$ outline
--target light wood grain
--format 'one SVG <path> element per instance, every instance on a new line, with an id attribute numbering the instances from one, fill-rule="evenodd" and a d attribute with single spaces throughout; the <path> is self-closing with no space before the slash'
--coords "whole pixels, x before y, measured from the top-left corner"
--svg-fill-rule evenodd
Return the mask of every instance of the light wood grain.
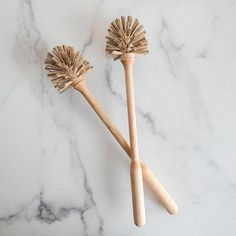
<path id="1" fill-rule="evenodd" d="M 125 75 L 126 88 L 127 110 L 128 114 L 129 134 L 130 138 L 131 160 L 131 164 L 130 171 L 131 177 L 132 199 L 133 204 L 134 222 L 137 226 L 143 226 L 145 223 L 145 213 L 144 196 L 143 187 L 142 174 L 141 167 L 139 159 L 138 142 L 137 137 L 136 118 L 135 105 L 134 95 L 133 82 L 133 75 L 132 71 L 133 65 L 135 58 L 135 54 L 131 53 L 121 55 L 121 61 L 124 67 Z"/>
<path id="2" fill-rule="evenodd" d="M 108 34 L 106 37 L 106 54 L 113 56 L 115 60 L 120 58 L 122 63 L 124 66 L 125 73 L 126 89 L 127 107 L 128 113 L 129 133 L 130 137 L 131 159 L 131 166 L 130 171 L 131 177 L 132 199 L 133 207 L 134 223 L 138 226 L 143 226 L 145 223 L 145 211 L 144 198 L 142 177 L 142 173 L 139 158 L 137 137 L 135 107 L 133 87 L 132 65 L 133 65 L 135 54 L 148 54 L 148 45 L 143 26 L 140 24 L 138 19 L 133 20 L 131 16 L 126 17 L 122 16 L 113 21 L 108 29 Z"/>
<path id="3" fill-rule="evenodd" d="M 45 69 L 49 71 L 48 75 L 52 82 L 55 88 L 61 93 L 70 87 L 73 87 L 82 93 L 87 100 L 110 131 L 128 155 L 130 158 L 131 154 L 129 145 L 119 131 L 112 123 L 108 117 L 102 110 L 91 95 L 88 90 L 84 79 L 84 75 L 93 68 L 88 61 L 85 60 L 81 55 L 79 51 L 77 51 L 71 46 L 62 45 L 54 47 L 52 51 L 48 52 L 47 56 L 45 60 Z M 169 213 L 174 214 L 177 212 L 177 206 L 157 179 L 148 166 L 141 162 L 142 172 L 144 180 L 155 195 L 156 197 L 167 210 Z"/>
<path id="4" fill-rule="evenodd" d="M 106 114 L 101 108 L 91 94 L 86 85 L 86 81 L 84 79 L 83 81 L 75 85 L 74 88 L 82 94 L 97 114 L 100 118 L 101 120 L 121 146 L 126 153 L 131 159 L 131 154 L 130 147 L 128 143 Z M 145 182 L 148 187 L 155 196 L 156 198 L 164 207 L 170 214 L 176 214 L 178 210 L 178 208 L 176 204 L 164 187 L 156 177 L 152 171 L 145 163 L 141 161 L 142 175 Z"/>

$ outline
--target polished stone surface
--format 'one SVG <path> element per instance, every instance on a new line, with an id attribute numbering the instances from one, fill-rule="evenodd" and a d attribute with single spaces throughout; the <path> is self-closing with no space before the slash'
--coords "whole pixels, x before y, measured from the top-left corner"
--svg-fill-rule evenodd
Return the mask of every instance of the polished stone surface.
<path id="1" fill-rule="evenodd" d="M 106 236 L 141 235 L 181 236 L 185 235 L 198 236 L 227 236 L 236 235 L 236 103 L 236 0 L 178 0 L 142 1 L 138 0 L 124 1 L 93 0 L 79 1 L 14 0 L 2 2 L 0 10 L 0 69 L 0 232 L 0 236 L 55 236 L 102 235 Z M 95 68 L 87 76 L 88 86 L 94 96 L 127 139 L 128 137 L 123 70 L 119 61 L 114 62 L 105 56 L 105 35 L 111 21 L 121 15 L 131 15 L 140 19 L 146 30 L 151 54 L 136 58 L 134 69 L 138 132 L 139 136 L 140 156 L 151 168 L 179 205 L 179 213 L 174 216 L 169 215 L 145 188 L 145 196 L 147 223 L 143 229 L 133 226 L 129 174 L 129 162 L 125 154 L 80 94 L 72 89 L 61 95 L 53 88 L 44 71 L 43 60 L 48 50 L 57 45 L 64 44 L 72 45 L 81 51 Z"/>

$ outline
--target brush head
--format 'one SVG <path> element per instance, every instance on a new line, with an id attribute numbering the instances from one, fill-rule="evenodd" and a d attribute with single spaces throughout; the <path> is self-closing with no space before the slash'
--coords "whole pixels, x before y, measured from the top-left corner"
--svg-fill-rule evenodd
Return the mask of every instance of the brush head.
<path id="1" fill-rule="evenodd" d="M 57 88 L 60 93 L 64 92 L 67 89 L 72 86 L 74 86 L 80 82 L 84 79 L 84 75 L 93 68 L 88 61 L 87 61 L 81 56 L 80 52 L 75 50 L 73 47 L 69 46 L 61 45 L 63 46 L 55 46 L 50 53 L 49 51 L 45 60 L 45 69 L 49 71 L 48 76 L 51 80 L 55 88 Z"/>
<path id="2" fill-rule="evenodd" d="M 138 19 L 132 20 L 134 19 L 130 16 L 127 17 L 121 16 L 120 20 L 119 18 L 118 18 L 113 21 L 110 26 L 108 30 L 108 36 L 106 36 L 107 41 L 106 44 L 106 53 L 115 57 L 115 59 L 121 58 L 120 57 L 120 55 L 129 53 L 140 54 L 147 54 L 148 52 L 148 44 L 147 40 L 145 36 L 145 32 L 143 26 L 139 23 Z"/>

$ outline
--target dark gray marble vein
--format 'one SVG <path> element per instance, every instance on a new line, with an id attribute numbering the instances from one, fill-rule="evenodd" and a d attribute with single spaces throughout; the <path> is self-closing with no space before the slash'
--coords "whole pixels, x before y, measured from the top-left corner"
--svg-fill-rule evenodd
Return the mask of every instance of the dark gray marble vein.
<path id="1" fill-rule="evenodd" d="M 71 155 L 70 154 L 70 158 L 76 159 L 79 165 L 80 169 L 76 171 L 82 171 L 83 177 L 83 186 L 86 193 L 87 197 L 83 205 L 79 207 L 74 207 L 68 208 L 61 206 L 61 207 L 56 215 L 53 210 L 43 200 L 41 193 L 41 200 L 39 206 L 39 213 L 36 218 L 47 223 L 52 223 L 55 221 L 60 221 L 71 213 L 76 213 L 80 214 L 80 218 L 83 226 L 84 235 L 88 235 L 89 227 L 88 229 L 88 224 L 85 217 L 86 213 L 90 210 L 92 210 L 97 219 L 98 223 L 97 235 L 103 235 L 103 231 L 104 223 L 102 218 L 98 210 L 97 205 L 94 199 L 94 195 L 89 183 L 85 167 L 82 162 L 80 155 L 79 148 L 77 142 L 77 137 L 73 128 L 71 127 L 75 127 L 73 123 L 61 121 L 60 117 L 53 113 L 52 112 L 52 116 L 54 123 L 57 127 L 63 134 L 66 138 L 67 136 Z"/>
<path id="2" fill-rule="evenodd" d="M 205 59 L 207 56 L 207 50 L 203 50 L 203 51 L 194 57 L 199 58 Z"/>
<path id="3" fill-rule="evenodd" d="M 112 95 L 113 95 L 123 104 L 125 104 L 125 100 L 120 93 L 116 91 L 113 87 L 112 78 L 111 80 L 112 66 L 112 62 L 110 61 L 106 63 L 105 72 L 105 78 L 107 86 Z"/>
<path id="4" fill-rule="evenodd" d="M 72 156 L 74 156 L 78 160 L 81 170 L 83 174 L 83 185 L 85 190 L 87 194 L 87 199 L 83 208 L 83 211 L 81 211 L 81 220 L 84 226 L 84 230 L 86 234 L 87 232 L 87 223 L 84 217 L 84 215 L 89 209 L 93 208 L 94 212 L 97 216 L 99 222 L 98 231 L 98 235 L 103 235 L 103 227 L 104 223 L 102 218 L 98 210 L 96 202 L 95 203 L 93 192 L 89 184 L 88 177 L 87 179 L 86 169 L 81 160 L 79 151 L 78 146 L 76 142 L 76 137 L 73 135 L 71 135 L 70 141 L 70 145 Z"/>
<path id="5" fill-rule="evenodd" d="M 45 86 L 50 86 L 50 84 L 47 80 L 44 85 L 45 75 L 43 61 L 47 51 L 46 43 L 42 40 L 41 34 L 37 26 L 34 14 L 33 6 L 31 0 L 21 0 L 19 3 L 19 7 L 17 15 L 18 30 L 15 37 L 16 39 L 13 51 L 13 58 L 21 71 L 25 74 L 34 93 L 41 102 L 43 108 L 45 100 L 49 102 L 52 107 L 53 105 L 53 101 L 46 89 Z M 98 212 L 95 200 L 86 175 L 86 171 L 80 159 L 77 146 L 74 139 L 70 140 L 71 147 L 76 153 L 76 158 L 78 159 L 84 178 L 84 189 L 88 196 L 86 201 L 83 206 L 68 208 L 61 206 L 57 213 L 44 198 L 43 192 L 42 190 L 37 198 L 37 210 L 33 218 L 33 219 L 41 221 L 48 224 L 58 221 L 62 221 L 64 217 L 67 217 L 72 212 L 80 214 L 80 218 L 84 228 L 84 234 L 87 235 L 88 226 L 85 218 L 86 212 L 90 209 L 94 209 L 94 213 L 97 217 L 99 222 L 98 231 L 98 235 L 103 235 L 103 221 Z M 18 217 L 25 219 L 24 214 L 28 209 L 32 207 L 32 202 L 15 213 L 0 219 L 1 221 L 6 223 L 13 222 L 18 219 Z M 64 130 L 67 135 L 70 135 L 71 130 L 68 124 L 60 123 L 55 114 L 53 116 L 54 121 L 58 128 Z M 34 78 L 29 78 L 27 71 L 29 68 L 33 69 L 37 76 Z M 93 35 L 93 30 L 88 43 L 84 45 L 83 50 L 85 51 L 92 41 Z M 45 156 L 45 151 L 43 146 L 41 143 L 41 152 L 42 156 Z M 95 21 L 98 13 L 96 13 L 94 20 Z M 103 3 L 99 0 L 99 4 Z"/>
<path id="6" fill-rule="evenodd" d="M 149 128 L 151 132 L 159 137 L 164 140 L 167 140 L 167 138 L 165 134 L 158 128 L 151 112 L 147 112 L 143 111 L 144 110 L 139 107 L 136 107 L 137 114 L 145 121 Z M 112 95 L 113 95 L 119 100 L 122 105 L 126 106 L 126 98 L 123 97 L 113 86 L 111 75 L 112 71 L 112 62 L 108 62 L 106 65 L 105 74 L 105 78 L 107 86 Z"/>
<path id="7" fill-rule="evenodd" d="M 0 222 L 3 222 L 7 224 L 11 224 L 15 223 L 15 221 L 23 217 L 21 216 L 24 215 L 25 211 L 27 211 L 37 199 L 37 196 L 36 198 L 32 198 L 34 199 L 32 200 L 28 203 L 24 205 L 19 209 L 9 215 L 4 216 L 0 218 Z M 28 220 L 29 221 L 26 217 L 25 220 Z"/>
<path id="8" fill-rule="evenodd" d="M 3 98 L 0 102 L 0 111 L 2 106 L 3 107 L 8 100 L 8 99 L 13 93 L 15 89 L 18 85 L 19 81 L 15 82 L 13 86 L 9 89 Z"/>
<path id="9" fill-rule="evenodd" d="M 152 113 L 148 112 L 145 112 L 139 108 L 136 108 L 138 114 L 140 114 L 144 120 L 145 120 L 148 125 L 150 129 L 153 134 L 158 136 L 162 139 L 166 141 L 168 141 L 168 139 L 162 130 L 162 132 L 161 132 L 159 127 L 157 130 L 157 125 L 153 117 Z"/>
<path id="10" fill-rule="evenodd" d="M 195 76 L 184 62 L 181 50 L 185 46 L 182 43 L 181 46 L 176 46 L 176 44 L 172 41 L 171 34 L 170 30 L 164 18 L 163 17 L 162 24 L 162 29 L 160 35 L 160 46 L 166 55 L 170 70 L 174 78 L 180 82 L 185 83 L 189 99 L 190 105 L 192 109 L 194 115 L 197 120 L 210 130 L 212 129 L 211 123 L 209 117 L 208 112 L 202 100 L 199 82 Z M 176 64 L 175 61 L 181 61 L 181 64 Z"/>
<path id="11" fill-rule="evenodd" d="M 97 19 L 102 5 L 104 1 L 105 0 L 99 0 L 97 5 L 96 7 L 96 11 L 93 17 L 93 19 L 91 25 L 91 29 L 88 39 L 83 45 L 81 49 L 81 51 L 82 55 L 91 44 L 92 44 L 94 36 L 95 28 Z"/>
<path id="12" fill-rule="evenodd" d="M 87 211 L 92 210 L 96 216 L 99 223 L 98 224 L 98 235 L 103 235 L 103 231 L 104 223 L 102 218 L 98 210 L 97 205 L 94 199 L 94 195 L 89 183 L 86 171 L 86 169 L 81 159 L 79 149 L 77 142 L 77 137 L 72 128 L 75 124 L 60 121 L 60 117 L 59 119 L 55 114 L 52 114 L 53 119 L 55 124 L 58 128 L 60 131 L 64 133 L 63 135 L 68 138 L 69 145 L 71 154 L 70 157 L 77 160 L 78 163 L 80 168 L 81 169 L 77 171 L 82 171 L 83 175 L 83 184 L 84 190 L 87 194 L 87 198 L 82 206 L 78 208 L 76 207 L 69 208 L 61 207 L 59 211 L 58 215 L 54 215 L 50 208 L 44 207 L 48 205 L 42 204 L 41 207 L 43 211 L 41 212 L 49 214 L 47 216 L 43 218 L 44 220 L 48 218 L 50 220 L 62 220 L 64 216 L 68 216 L 71 212 L 77 213 L 76 212 L 80 214 L 80 218 L 83 225 L 84 235 L 88 235 L 88 229 L 89 231 L 88 225 L 86 221 L 85 214 L 86 216 Z M 43 215 L 42 213 L 41 216 Z"/>
<path id="13" fill-rule="evenodd" d="M 88 195 L 88 200 L 84 202 L 84 204 L 80 207 L 65 207 L 61 206 L 57 211 L 44 199 L 43 191 L 41 191 L 39 195 L 27 204 L 15 212 L 7 216 L 0 218 L 0 222 L 4 222 L 6 224 L 13 224 L 19 220 L 24 220 L 29 222 L 33 220 L 38 220 L 42 222 L 47 224 L 51 224 L 58 221 L 63 221 L 63 219 L 68 217 L 72 213 L 79 214 L 83 227 L 84 235 L 89 235 L 88 230 L 88 226 L 85 217 L 86 212 L 93 207 L 96 209 L 96 204 L 93 198 L 93 194 L 87 183 L 87 178 L 85 178 L 85 183 Z M 26 216 L 26 212 L 30 209 L 34 207 L 35 201 L 37 204 L 37 208 L 35 214 L 30 218 Z M 103 235 L 103 220 L 99 215 L 99 220 L 98 235 Z M 97 208 L 95 213 L 98 214 Z"/>
<path id="14" fill-rule="evenodd" d="M 50 224 L 54 222 L 59 220 L 61 218 L 55 214 L 49 205 L 49 204 L 46 203 L 43 198 L 43 191 L 40 192 L 39 201 L 38 210 L 36 215 L 36 219 L 37 219 L 45 223 Z"/>
<path id="15" fill-rule="evenodd" d="M 30 77 L 28 81 L 30 82 L 32 90 L 35 94 L 41 94 L 38 96 L 42 101 L 41 96 L 42 90 L 44 86 L 43 83 L 43 69 L 42 60 L 45 54 L 46 48 L 45 43 L 42 39 L 40 32 L 37 27 L 35 20 L 34 13 L 31 0 L 19 0 L 19 6 L 16 19 L 18 26 L 18 30 L 15 36 L 15 42 L 12 51 L 12 57 L 18 66 L 20 70 L 25 76 L 27 79 L 27 71 L 34 65 L 36 65 L 36 70 L 35 77 Z M 8 99 L 11 95 L 19 82 L 19 78 L 15 83 L 15 84 L 8 92 L 0 104 L 2 107 L 6 103 Z M 35 83 L 39 83 L 39 86 L 35 86 Z M 37 75 L 40 74 L 40 76 Z"/>
<path id="16" fill-rule="evenodd" d="M 170 67 L 170 71 L 173 76 L 176 80 L 178 79 L 173 62 L 171 54 L 172 56 L 173 52 L 174 54 L 181 50 L 184 46 L 184 44 L 179 45 L 181 46 L 176 46 L 171 39 L 170 34 L 170 32 L 167 24 L 164 18 L 162 20 L 162 27 L 161 31 L 159 35 L 159 40 L 160 46 L 165 53 L 168 61 L 168 63 Z M 165 39 L 167 33 L 168 41 L 169 42 L 165 42 Z M 170 44 L 170 47 L 167 48 L 166 43 Z"/>
<path id="17" fill-rule="evenodd" d="M 41 34 L 37 26 L 33 6 L 31 0 L 22 0 L 19 2 L 19 6 L 16 19 L 18 26 L 18 30 L 15 36 L 15 43 L 13 47 L 12 55 L 13 59 L 16 63 L 21 71 L 25 76 L 31 86 L 32 91 L 38 98 L 43 103 L 43 98 L 42 94 L 45 92 L 44 75 L 44 68 L 43 61 L 47 51 L 48 51 L 46 42 L 42 38 Z M 33 73 L 28 74 L 28 70 L 29 71 L 33 69 L 35 72 L 35 76 L 31 77 Z"/>

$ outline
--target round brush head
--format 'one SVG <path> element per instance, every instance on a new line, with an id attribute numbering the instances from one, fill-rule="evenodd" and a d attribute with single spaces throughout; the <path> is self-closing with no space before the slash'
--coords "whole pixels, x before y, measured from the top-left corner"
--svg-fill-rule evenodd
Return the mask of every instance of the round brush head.
<path id="1" fill-rule="evenodd" d="M 132 20 L 134 19 L 130 16 L 127 17 L 121 16 L 120 20 L 119 18 L 118 18 L 113 21 L 110 26 L 108 30 L 108 36 L 106 36 L 107 41 L 106 44 L 106 53 L 114 56 L 116 58 L 114 59 L 120 58 L 120 55 L 129 53 L 140 54 L 147 54 L 148 52 L 148 44 L 147 40 L 145 36 L 145 32 L 143 26 L 139 23 L 138 19 Z"/>
<path id="2" fill-rule="evenodd" d="M 93 68 L 88 61 L 87 61 L 81 56 L 80 52 L 75 50 L 73 47 L 69 46 L 61 45 L 63 46 L 55 46 L 50 53 L 49 51 L 45 60 L 45 69 L 49 71 L 48 75 L 52 82 L 55 88 L 57 88 L 60 93 L 64 92 L 67 89 L 72 86 L 74 86 L 80 82 L 84 79 L 84 75 Z"/>

